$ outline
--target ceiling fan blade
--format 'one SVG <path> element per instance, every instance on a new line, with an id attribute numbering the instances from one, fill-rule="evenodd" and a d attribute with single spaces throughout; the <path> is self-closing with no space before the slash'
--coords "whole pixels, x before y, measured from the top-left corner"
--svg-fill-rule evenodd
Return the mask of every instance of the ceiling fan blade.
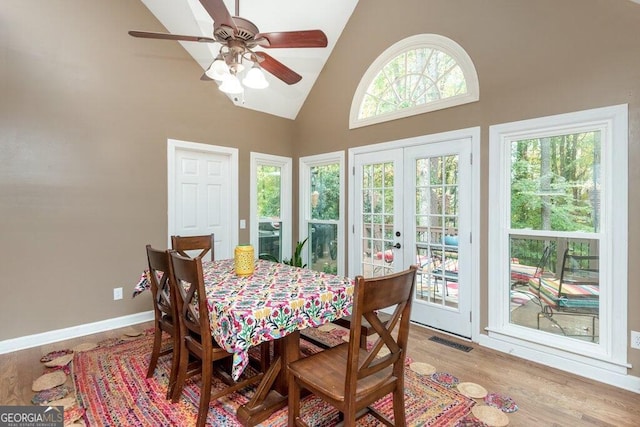
<path id="1" fill-rule="evenodd" d="M 141 31 L 128 31 L 129 34 L 134 37 L 156 39 L 158 39 L 184 41 L 203 42 L 208 43 L 217 42 L 213 38 L 201 36 L 194 36 L 178 35 L 166 33 L 149 32 Z"/>
<path id="2" fill-rule="evenodd" d="M 214 22 L 214 28 L 216 28 L 223 25 L 232 28 L 234 35 L 237 31 L 237 28 L 233 19 L 227 8 L 222 0 L 199 0 L 202 5 L 212 18 Z"/>
<path id="3" fill-rule="evenodd" d="M 257 52 L 253 53 L 258 57 L 258 63 L 262 68 L 289 85 L 299 82 L 303 78 L 301 76 L 291 69 L 264 52 Z"/>
<path id="4" fill-rule="evenodd" d="M 320 30 L 307 30 L 305 31 L 275 32 L 260 33 L 255 36 L 255 38 L 260 46 L 267 48 L 303 48 L 326 47 L 328 43 L 327 38 L 324 32 Z M 261 38 L 266 40 L 260 40 Z"/>

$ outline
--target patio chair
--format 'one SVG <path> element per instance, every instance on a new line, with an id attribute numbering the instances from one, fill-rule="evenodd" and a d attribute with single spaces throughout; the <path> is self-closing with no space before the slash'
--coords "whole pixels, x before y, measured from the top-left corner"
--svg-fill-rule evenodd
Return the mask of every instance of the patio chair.
<path id="1" fill-rule="evenodd" d="M 213 233 L 209 235 L 189 236 L 183 236 L 175 235 L 171 236 L 172 249 L 182 256 L 194 258 L 194 257 L 188 254 L 187 251 L 195 251 L 199 250 L 201 252 L 196 256 L 203 259 L 206 254 L 210 252 L 210 260 L 215 261 L 214 246 L 215 242 Z"/>
<path id="2" fill-rule="evenodd" d="M 522 284 L 526 285 L 532 277 L 535 279 L 543 275 L 551 254 L 551 246 L 547 245 L 544 249 L 541 257 L 535 267 L 517 262 L 512 262 L 510 266 L 510 274 L 512 283 L 512 287 L 518 284 Z"/>
<path id="3" fill-rule="evenodd" d="M 449 294 L 448 287 L 457 284 L 458 280 L 458 270 L 457 245 L 434 245 L 422 242 L 416 243 L 416 263 L 419 267 L 418 273 L 417 296 L 424 299 L 429 294 L 433 294 L 434 299 L 438 292 L 438 287 L 441 283 L 442 294 L 447 298 Z"/>
<path id="4" fill-rule="evenodd" d="M 559 315 L 582 316 L 591 317 L 591 338 L 594 342 L 596 337 L 596 321 L 599 317 L 599 257 L 595 255 L 580 255 L 572 253 L 568 248 L 564 252 L 560 279 L 541 277 L 529 279 L 529 288 L 540 300 L 541 310 L 538 316 L 538 330 L 540 326 L 540 318 L 547 318 L 559 326 L 564 335 L 571 336 L 584 336 L 584 334 L 567 333 L 566 328 L 562 327 L 555 321 L 554 316 Z"/>
<path id="5" fill-rule="evenodd" d="M 349 342 L 306 357 L 289 364 L 289 425 L 306 426 L 300 414 L 300 389 L 306 389 L 338 409 L 343 417 L 345 426 L 354 426 L 356 418 L 366 411 L 388 426 L 406 426 L 404 398 L 404 370 L 409 330 L 410 313 L 418 266 L 414 265 L 402 272 L 375 278 L 356 277 Z M 393 404 L 394 418 L 392 422 L 369 406 L 389 393 L 393 393 Z M 374 328 L 379 337 L 369 351 L 360 347 L 361 327 L 363 318 Z M 379 310 L 392 309 L 391 319 L 384 323 L 379 317 Z"/>

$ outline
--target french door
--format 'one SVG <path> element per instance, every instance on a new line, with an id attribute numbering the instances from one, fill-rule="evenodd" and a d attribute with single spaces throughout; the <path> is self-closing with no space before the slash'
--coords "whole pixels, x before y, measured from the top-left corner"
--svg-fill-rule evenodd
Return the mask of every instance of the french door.
<path id="1" fill-rule="evenodd" d="M 361 274 L 366 277 L 378 277 L 402 270 L 405 266 L 403 245 L 405 240 L 403 224 L 403 148 L 356 155 L 355 160 L 355 204 L 357 212 L 355 218 L 355 241 L 358 248 L 355 252 L 357 257 L 356 264 L 360 267 L 356 274 Z"/>
<path id="2" fill-rule="evenodd" d="M 471 137 L 406 147 L 358 154 L 354 156 L 354 240 L 356 247 L 354 265 L 364 277 L 376 277 L 405 269 L 412 264 L 420 266 L 412 311 L 412 321 L 465 337 L 471 337 L 471 192 Z"/>

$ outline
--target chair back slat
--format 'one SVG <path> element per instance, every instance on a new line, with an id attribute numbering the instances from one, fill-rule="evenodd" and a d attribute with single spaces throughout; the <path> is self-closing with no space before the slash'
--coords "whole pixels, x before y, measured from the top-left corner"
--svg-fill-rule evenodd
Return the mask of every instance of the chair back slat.
<path id="1" fill-rule="evenodd" d="M 178 292 L 176 292 L 178 309 L 181 321 L 180 325 L 185 334 L 183 336 L 187 337 L 187 330 L 199 337 L 211 337 L 211 332 L 201 259 L 185 257 L 180 255 L 176 252 L 172 250 L 171 255 L 172 270 Z M 202 339 L 202 346 L 205 352 L 211 345 L 211 339 Z"/>
<path id="2" fill-rule="evenodd" d="M 414 292 L 417 266 L 413 265 L 405 271 L 382 277 L 365 279 L 361 276 L 356 277 L 352 313 L 352 320 L 347 361 L 347 368 L 345 386 L 345 397 L 354 392 L 358 381 L 382 370 L 392 367 L 394 373 L 402 373 L 408 338 L 411 306 Z M 364 350 L 360 348 L 361 323 L 364 317 L 377 332 L 378 338 L 370 350 Z M 390 319 L 384 323 L 378 316 L 378 311 L 391 308 L 393 311 Z M 390 352 L 385 355 L 380 355 L 384 347 Z"/>
<path id="3" fill-rule="evenodd" d="M 196 257 L 203 259 L 210 252 L 210 261 L 215 261 L 214 247 L 215 243 L 214 234 L 209 235 L 189 236 L 183 236 L 175 235 L 171 236 L 172 249 L 182 256 L 185 257 L 191 257 L 186 251 L 200 251 Z"/>
<path id="4" fill-rule="evenodd" d="M 175 319 L 177 314 L 175 302 L 171 290 L 171 269 L 168 252 L 152 248 L 151 245 L 146 245 L 146 249 L 149 271 L 148 277 L 152 293 L 152 297 L 154 302 L 154 310 L 158 310 L 162 314 L 167 315 Z"/>

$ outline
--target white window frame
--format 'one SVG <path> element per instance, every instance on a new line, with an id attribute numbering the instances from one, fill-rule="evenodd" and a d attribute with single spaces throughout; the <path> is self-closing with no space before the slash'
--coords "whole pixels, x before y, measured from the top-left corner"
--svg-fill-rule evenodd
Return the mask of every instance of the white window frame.
<path id="1" fill-rule="evenodd" d="M 387 48 L 369 67 L 360 81 L 353 98 L 350 111 L 349 124 L 350 129 L 366 126 L 447 108 L 473 102 L 479 100 L 479 85 L 477 73 L 471 57 L 467 53 L 458 43 L 444 36 L 436 34 L 419 34 L 404 39 Z M 414 107 L 401 109 L 387 113 L 365 118 L 358 118 L 360 109 L 368 88 L 373 80 L 389 61 L 406 52 L 421 48 L 429 48 L 441 51 L 445 53 L 455 60 L 463 72 L 467 88 L 467 93 L 430 102 Z"/>
<path id="2" fill-rule="evenodd" d="M 299 158 L 299 177 L 300 193 L 299 216 L 299 226 L 300 242 L 308 237 L 308 232 L 309 222 L 333 224 L 337 224 L 337 234 L 338 248 L 336 260 L 337 262 L 337 275 L 345 275 L 345 252 L 344 247 L 345 238 L 344 223 L 345 191 L 345 154 L 343 150 L 335 152 L 303 157 Z M 311 168 L 335 163 L 339 163 L 339 218 L 335 221 L 320 221 L 311 219 Z M 308 255 L 309 251 L 305 249 L 303 257 L 303 262 L 309 264 Z"/>
<path id="3" fill-rule="evenodd" d="M 259 247 L 259 242 L 257 204 L 257 168 L 260 166 L 275 166 L 281 168 L 281 198 L 280 202 L 281 238 L 281 253 L 283 257 L 288 257 L 291 252 L 292 232 L 293 225 L 292 214 L 292 158 L 255 152 L 250 152 L 250 242 L 257 251 Z"/>
<path id="4" fill-rule="evenodd" d="M 497 125 L 490 127 L 489 239 L 488 252 L 489 271 L 488 308 L 488 338 L 485 345 L 531 360 L 621 387 L 630 380 L 625 376 L 630 366 L 627 362 L 627 282 L 628 151 L 628 106 L 624 104 Z M 599 327 L 601 332 L 599 343 L 586 342 L 515 325 L 509 322 L 509 235 L 516 230 L 510 229 L 510 147 L 514 141 L 583 132 L 593 130 L 602 131 L 601 183 L 601 226 L 598 234 L 600 249 L 601 286 Z M 546 233 L 533 230 L 525 234 Z M 567 233 L 574 237 L 580 237 L 578 233 Z"/>

